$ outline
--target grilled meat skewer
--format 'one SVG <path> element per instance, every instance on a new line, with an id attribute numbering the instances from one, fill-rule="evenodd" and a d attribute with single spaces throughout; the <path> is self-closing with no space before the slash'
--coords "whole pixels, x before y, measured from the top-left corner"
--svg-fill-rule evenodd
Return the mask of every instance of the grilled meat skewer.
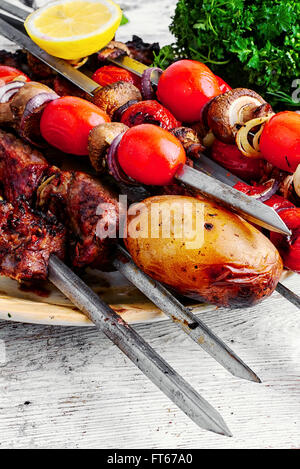
<path id="1" fill-rule="evenodd" d="M 69 255 L 74 266 L 79 268 L 90 266 L 105 270 L 111 268 L 112 252 L 116 239 L 110 238 L 102 239 L 96 236 L 97 223 L 101 221 L 116 225 L 115 229 L 117 233 L 118 221 L 118 206 L 117 199 L 108 188 L 85 173 L 62 171 L 55 167 L 50 166 L 40 152 L 36 151 L 12 135 L 0 130 L 0 179 L 3 186 L 3 195 L 7 201 L 13 203 L 21 196 L 30 203 L 35 200 L 44 213 L 51 212 L 67 226 L 70 243 Z M 112 212 L 106 211 L 98 214 L 97 209 L 102 204 L 109 204 Z M 107 220 L 102 219 L 107 216 Z"/>

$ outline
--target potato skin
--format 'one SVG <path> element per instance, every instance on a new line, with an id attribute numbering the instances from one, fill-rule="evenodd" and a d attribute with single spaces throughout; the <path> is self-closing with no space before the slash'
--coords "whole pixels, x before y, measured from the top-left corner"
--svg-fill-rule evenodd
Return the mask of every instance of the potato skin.
<path id="1" fill-rule="evenodd" d="M 179 293 L 197 300 L 210 302 L 219 306 L 232 307 L 247 307 L 255 304 L 272 294 L 280 278 L 283 267 L 281 258 L 275 246 L 259 231 L 245 220 L 207 200 L 191 197 L 175 196 L 159 196 L 151 197 L 143 201 L 143 208 L 135 215 L 128 215 L 128 225 L 129 231 L 125 243 L 135 263 L 153 278 L 158 280 L 171 287 Z M 153 203 L 175 203 L 182 207 L 186 203 L 193 204 L 192 217 L 195 224 L 196 213 L 200 213 L 198 234 L 194 239 L 189 239 L 184 233 L 180 238 L 171 233 L 170 237 L 162 237 L 161 232 L 156 238 L 151 236 L 151 219 L 150 214 Z M 166 225 L 166 217 L 160 216 L 160 231 Z M 194 246 L 189 245 L 190 241 L 194 241 Z M 138 230 L 133 230 L 138 224 Z"/>

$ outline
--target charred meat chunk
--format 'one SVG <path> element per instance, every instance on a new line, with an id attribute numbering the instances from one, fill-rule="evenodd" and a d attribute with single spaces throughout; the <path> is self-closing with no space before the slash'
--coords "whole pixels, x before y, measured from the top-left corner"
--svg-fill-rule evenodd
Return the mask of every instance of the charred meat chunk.
<path id="1" fill-rule="evenodd" d="M 111 269 L 111 262 L 118 229 L 118 202 L 112 193 L 98 181 L 82 172 L 58 172 L 43 184 L 38 192 L 38 205 L 43 211 L 48 210 L 58 217 L 65 224 L 69 231 L 70 243 L 70 255 L 73 265 L 78 268 L 89 266 L 107 270 Z M 105 233 L 110 229 L 110 235 Z"/>
<path id="2" fill-rule="evenodd" d="M 28 67 L 26 54 L 23 50 L 19 49 L 17 51 L 13 52 L 9 52 L 5 50 L 0 50 L 0 63 L 1 65 L 13 67 L 24 72 L 25 74 L 29 75 L 29 67 Z"/>
<path id="3" fill-rule="evenodd" d="M 5 199 L 10 202 L 14 202 L 18 196 L 24 196 L 27 201 L 31 202 L 45 172 L 49 166 L 42 154 L 11 134 L 0 130 L 0 182 L 2 186 Z"/>
<path id="4" fill-rule="evenodd" d="M 54 71 L 47 65 L 37 58 L 28 52 L 27 53 L 27 60 L 29 68 L 31 72 L 31 76 L 38 81 L 45 80 L 43 79 L 48 79 L 52 80 L 56 75 Z"/>
<path id="5" fill-rule="evenodd" d="M 126 41 L 126 45 L 130 51 L 131 56 L 138 61 L 142 62 L 146 65 L 152 65 L 154 58 L 154 54 L 158 54 L 160 50 L 159 43 L 145 43 L 142 39 L 135 35 L 133 35 L 132 40 L 127 42 Z"/>
<path id="6" fill-rule="evenodd" d="M 54 80 L 53 85 L 54 91 L 60 96 L 74 96 L 79 97 L 83 99 L 90 100 L 90 96 L 88 94 L 66 79 L 59 75 L 57 75 Z"/>
<path id="7" fill-rule="evenodd" d="M 0 201 L 0 272 L 1 274 L 20 281 L 25 280 L 46 279 L 48 274 L 48 264 L 50 255 L 54 254 L 62 259 L 64 258 L 66 238 L 66 231 L 62 224 L 58 223 L 53 216 L 46 216 L 31 209 L 26 201 L 20 198 L 13 204 L 4 201 Z"/>
<path id="8" fill-rule="evenodd" d="M 108 59 L 116 59 L 121 56 L 126 55 L 131 56 L 130 51 L 128 47 L 123 43 L 118 41 L 111 41 L 109 44 L 98 53 L 98 60 L 104 62 Z"/>

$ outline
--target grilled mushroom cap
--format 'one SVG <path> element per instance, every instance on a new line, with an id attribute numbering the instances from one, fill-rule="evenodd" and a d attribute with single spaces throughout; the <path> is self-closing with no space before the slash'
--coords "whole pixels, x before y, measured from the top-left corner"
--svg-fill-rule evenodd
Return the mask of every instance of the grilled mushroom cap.
<path id="1" fill-rule="evenodd" d="M 260 105 L 267 104 L 262 97 L 252 90 L 241 88 L 236 88 L 216 97 L 216 98 L 212 100 L 207 111 L 207 121 L 215 136 L 224 143 L 234 143 L 236 134 L 238 129 L 238 124 L 242 124 L 257 116 L 255 112 Z"/>
<path id="2" fill-rule="evenodd" d="M 10 107 L 15 119 L 17 120 L 22 118 L 26 105 L 30 99 L 39 94 L 44 93 L 49 93 L 53 94 L 53 90 L 47 86 L 43 84 L 36 82 L 32 81 L 26 83 L 16 94 L 10 101 Z"/>
<path id="3" fill-rule="evenodd" d="M 92 165 L 95 170 L 100 173 L 104 170 L 105 162 L 105 156 L 108 149 L 111 143 L 117 135 L 129 129 L 125 124 L 114 122 L 101 124 L 95 127 L 90 131 L 88 142 L 89 157 Z"/>
<path id="4" fill-rule="evenodd" d="M 115 111 L 129 101 L 134 100 L 139 101 L 143 100 L 140 91 L 133 84 L 128 82 L 119 81 L 99 89 L 96 93 L 93 99 L 93 103 L 103 110 L 111 117 L 112 117 Z"/>

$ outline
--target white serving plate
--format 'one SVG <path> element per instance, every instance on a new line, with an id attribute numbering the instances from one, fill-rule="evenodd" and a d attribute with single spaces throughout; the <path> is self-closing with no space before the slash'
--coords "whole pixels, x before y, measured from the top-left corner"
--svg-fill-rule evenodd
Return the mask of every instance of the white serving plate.
<path id="1" fill-rule="evenodd" d="M 17 282 L 6 277 L 0 276 L 0 319 L 4 320 L 28 323 L 51 325 L 72 326 L 93 326 L 89 319 L 75 307 L 71 303 L 62 293 L 51 284 L 47 282 L 42 283 L 34 292 L 30 286 L 27 290 Z M 153 322 L 168 319 L 168 317 L 163 313 L 139 291 L 131 285 L 117 272 L 110 274 L 104 274 L 99 271 L 88 269 L 85 280 L 101 297 L 105 301 L 129 323 Z M 216 310 L 216 306 L 205 304 L 188 304 L 196 312 Z M 16 46 L 0 36 L 0 49 L 14 51 Z"/>
<path id="2" fill-rule="evenodd" d="M 0 319 L 28 323 L 69 326 L 89 326 L 93 325 L 84 314 L 79 311 L 58 289 L 48 282 L 43 282 L 35 287 L 22 285 L 15 281 L 0 275 Z M 107 274 L 99 271 L 88 269 L 84 279 L 94 291 L 127 321 L 131 323 L 152 322 L 167 319 L 165 315 L 149 301 L 146 297 L 130 284 L 117 272 Z M 205 304 L 192 306 L 196 312 L 214 310 L 215 306 Z"/>

